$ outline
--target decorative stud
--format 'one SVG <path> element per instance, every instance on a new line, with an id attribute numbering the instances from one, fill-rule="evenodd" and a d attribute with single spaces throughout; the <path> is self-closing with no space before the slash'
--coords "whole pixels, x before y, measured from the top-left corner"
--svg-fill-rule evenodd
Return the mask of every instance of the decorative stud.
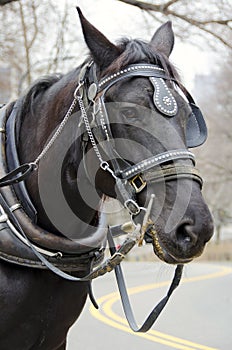
<path id="1" fill-rule="evenodd" d="M 145 160 L 133 166 L 128 170 L 124 173 L 122 171 L 122 176 L 125 178 L 129 178 L 136 175 L 142 171 L 146 171 L 158 165 L 160 165 L 168 161 L 169 160 L 180 159 L 184 158 L 182 159 L 188 158 L 193 160 L 193 162 L 195 158 L 193 153 L 186 150 L 182 150 L 178 151 L 169 151 Z"/>
<path id="2" fill-rule="evenodd" d="M 117 77 L 118 77 L 132 71 L 145 70 L 152 70 L 162 72 L 164 72 L 165 71 L 161 68 L 157 66 L 153 65 L 136 65 L 129 67 L 122 70 L 107 77 L 102 78 L 99 84 L 99 88 L 100 88 L 105 85 L 105 84 L 109 82 Z"/>
<path id="3" fill-rule="evenodd" d="M 162 78 L 152 77 L 150 77 L 150 80 L 154 87 L 154 96 L 153 100 L 156 107 L 161 113 L 171 117 L 172 116 L 176 115 L 177 111 L 177 104 L 173 96 L 167 86 L 165 82 Z"/>

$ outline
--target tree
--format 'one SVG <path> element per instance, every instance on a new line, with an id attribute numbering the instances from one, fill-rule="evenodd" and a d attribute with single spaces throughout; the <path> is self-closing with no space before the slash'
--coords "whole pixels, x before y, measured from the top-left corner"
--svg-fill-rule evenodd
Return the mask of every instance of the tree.
<path id="1" fill-rule="evenodd" d="M 24 89 L 30 85 L 33 80 L 42 75 L 61 70 L 64 72 L 65 60 L 72 58 L 68 51 L 72 43 L 68 35 L 70 31 L 67 27 L 71 24 L 68 17 L 68 2 L 65 1 L 63 5 L 56 7 L 56 1 L 50 0 L 32 0 L 30 1 L 17 1 L 3 7 L 0 13 L 0 21 L 2 29 L 0 31 L 0 42 L 5 43 L 0 46 L 0 67 L 9 67 L 11 71 L 11 79 L 8 77 L 12 82 L 13 95 L 17 97 Z M 3 83 L 0 81 L 0 88 Z"/>
<path id="2" fill-rule="evenodd" d="M 17 0 L 0 0 L 0 6 L 1 6 L 5 5 L 14 1 L 19 1 Z"/>
<path id="3" fill-rule="evenodd" d="M 0 16 L 1 24 L 5 31 L 1 31 L 1 41 L 5 43 L 0 48 L 1 65 L 9 64 L 13 76 L 13 80 L 18 79 L 22 73 L 25 66 L 28 72 L 27 77 L 27 86 L 32 82 L 32 74 L 31 70 L 32 62 L 32 53 L 36 43 L 39 34 L 38 19 L 38 1 L 32 0 L 26 4 L 20 1 L 10 4 L 2 9 Z"/>
<path id="4" fill-rule="evenodd" d="M 119 1 L 137 7 L 157 20 L 162 22 L 168 18 L 175 21 L 175 26 L 179 25 L 179 36 L 184 39 L 188 37 L 192 37 L 193 34 L 203 36 L 210 39 L 213 39 L 222 44 L 226 47 L 232 49 L 231 38 L 231 31 L 232 19 L 231 15 L 232 11 L 231 0 L 204 0 L 206 1 L 198 0 L 193 1 L 179 0 L 163 0 L 162 2 L 158 1 L 122 0 L 117 0 Z M 215 46 L 212 40 L 208 42 Z"/>
<path id="5" fill-rule="evenodd" d="M 208 76 L 199 76 L 197 79 L 198 83 L 196 89 L 197 100 L 202 107 L 206 118 L 209 129 L 209 137 L 207 143 L 194 153 L 197 153 L 198 164 L 202 172 L 203 177 L 205 181 L 204 191 L 214 215 L 217 241 L 220 237 L 221 227 L 232 222 L 232 160 L 231 156 L 232 142 L 232 119 L 231 115 L 232 105 L 232 93 L 231 89 L 232 79 L 232 58 L 229 56 L 218 61 L 215 65 L 214 71 Z"/>
<path id="6" fill-rule="evenodd" d="M 0 14 L 0 24 L 2 28 L 0 31 L 0 42 L 5 44 L 0 45 L 0 64 L 5 67 L 6 63 L 11 67 L 13 86 L 19 81 L 19 92 L 31 83 L 37 76 L 58 70 L 64 71 L 64 66 L 71 59 L 70 63 L 73 63 L 73 59 L 78 57 L 79 48 L 78 43 L 78 37 L 76 30 L 77 16 L 75 24 L 71 22 L 71 15 L 76 11 L 70 0 L 66 0 L 58 6 L 55 0 L 10 1 L 0 0 L 0 5 L 9 4 L 2 7 Z M 169 19 L 175 19 L 175 31 L 182 39 L 195 44 L 200 42 L 205 47 L 206 41 L 196 39 L 201 33 L 214 38 L 226 48 L 228 49 L 230 45 L 229 38 L 231 31 L 231 22 L 227 15 L 232 12 L 228 0 L 217 1 L 211 0 L 209 5 L 209 0 L 204 1 L 198 0 L 192 2 L 184 0 L 165 0 L 159 1 L 160 5 L 154 0 L 145 1 L 131 0 L 118 0 L 118 1 L 135 6 L 141 9 L 143 14 L 146 18 L 147 24 L 155 28 L 154 19 L 159 22 L 163 22 Z M 88 5 L 91 9 L 96 1 L 88 0 Z M 215 39 L 212 45 L 216 46 Z M 213 42 L 209 40 L 206 42 Z"/>

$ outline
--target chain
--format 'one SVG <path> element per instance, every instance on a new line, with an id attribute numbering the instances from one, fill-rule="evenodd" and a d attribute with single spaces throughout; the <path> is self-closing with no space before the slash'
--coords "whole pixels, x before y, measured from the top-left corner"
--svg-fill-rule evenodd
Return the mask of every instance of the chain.
<path id="1" fill-rule="evenodd" d="M 47 144 L 41 152 L 37 157 L 34 162 L 30 163 L 34 166 L 34 170 L 38 169 L 38 164 L 41 159 L 45 156 L 54 143 L 61 133 L 68 121 L 72 114 L 77 103 L 78 102 L 81 113 L 90 141 L 95 152 L 100 162 L 100 167 L 105 171 L 106 171 L 110 172 L 113 177 L 116 178 L 116 177 L 114 173 L 107 162 L 102 159 L 100 152 L 94 138 L 88 118 L 87 114 L 82 98 L 82 94 L 79 92 L 84 83 L 82 81 L 77 87 L 75 91 L 74 92 L 74 98 L 64 118 L 60 124 L 58 128 Z"/>
<path id="2" fill-rule="evenodd" d="M 77 99 L 76 94 L 74 94 L 74 98 L 64 118 L 60 124 L 58 128 L 45 147 L 32 164 L 33 164 L 36 166 L 37 169 L 39 161 L 46 155 L 49 150 L 61 133 L 68 121 L 72 114 L 77 103 Z M 81 84 L 79 84 L 75 92 L 79 90 L 81 86 Z"/>
<path id="3" fill-rule="evenodd" d="M 80 108 L 81 114 L 83 118 L 86 129 L 87 132 L 91 143 L 94 150 L 101 164 L 104 162 L 102 158 L 96 143 L 92 132 L 91 128 L 86 111 L 83 101 L 81 96 L 77 96 L 78 102 Z"/>
<path id="4" fill-rule="evenodd" d="M 113 171 L 110 167 L 108 162 L 103 160 L 97 145 L 88 119 L 87 113 L 82 99 L 82 96 L 80 95 L 75 94 L 76 97 L 78 101 L 79 106 L 87 132 L 94 151 L 96 155 L 99 160 L 100 164 L 100 166 L 104 171 L 108 171 L 111 175 L 113 178 L 117 179 Z"/>

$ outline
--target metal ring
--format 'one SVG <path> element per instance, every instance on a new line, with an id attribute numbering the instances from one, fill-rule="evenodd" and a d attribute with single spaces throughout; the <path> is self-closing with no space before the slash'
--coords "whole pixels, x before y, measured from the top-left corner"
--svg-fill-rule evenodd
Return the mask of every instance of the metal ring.
<path id="1" fill-rule="evenodd" d="M 130 199 L 129 199 L 124 202 L 125 209 L 126 208 L 129 212 L 129 214 L 134 215 L 138 215 L 140 213 L 141 209 L 141 208 L 134 200 Z M 131 209 L 132 208 L 134 209 Z"/>
<path id="2" fill-rule="evenodd" d="M 78 99 L 76 98 L 81 97 L 82 99 L 83 95 L 83 91 L 81 94 L 79 91 L 84 84 L 84 81 L 82 81 L 82 83 L 81 81 L 75 90 L 74 93 L 74 98 Z"/>
<path id="3" fill-rule="evenodd" d="M 14 211 L 21 208 L 21 204 L 20 203 L 16 203 L 9 208 L 12 213 Z"/>
<path id="4" fill-rule="evenodd" d="M 100 164 L 101 169 L 105 171 L 109 169 L 109 166 L 108 162 L 104 161 L 103 160 Z"/>

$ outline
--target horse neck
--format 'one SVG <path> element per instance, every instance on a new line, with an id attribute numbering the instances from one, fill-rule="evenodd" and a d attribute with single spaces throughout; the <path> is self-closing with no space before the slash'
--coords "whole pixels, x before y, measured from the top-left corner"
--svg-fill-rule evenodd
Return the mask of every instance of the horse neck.
<path id="1" fill-rule="evenodd" d="M 30 197 L 36 208 L 38 215 L 38 224 L 42 227 L 48 230 L 59 234 L 61 231 L 50 217 L 44 201 L 44 196 L 49 197 L 53 210 L 57 210 L 58 216 L 63 215 L 61 207 L 65 206 L 67 215 L 71 217 L 64 217 L 63 220 L 75 221 L 76 230 L 83 234 L 92 227 L 92 231 L 99 223 L 98 209 L 101 202 L 101 199 L 87 178 L 84 169 L 81 168 L 78 172 L 78 179 L 74 176 L 77 175 L 77 170 L 82 158 L 81 149 L 81 141 L 79 140 L 67 150 L 64 160 L 60 159 L 60 152 L 56 153 L 56 148 L 60 146 L 63 151 L 62 135 L 60 135 L 54 144 L 54 149 L 49 150 L 45 157 L 39 164 L 38 171 L 32 174 L 26 183 Z M 23 116 L 20 131 L 19 145 L 20 163 L 33 162 L 43 149 L 46 143 L 50 138 L 52 133 L 62 120 L 73 100 L 73 93 L 77 84 L 77 78 L 69 81 L 68 77 L 65 77 L 52 86 L 42 94 L 38 95 L 33 105 L 33 113 L 28 113 Z M 55 181 L 59 182 L 62 199 L 57 197 L 56 186 L 53 186 Z M 78 119 L 77 122 L 71 125 L 71 129 L 78 128 Z M 57 166 L 56 156 L 60 163 Z M 64 127 L 64 132 L 70 126 Z M 62 175 L 57 178 L 57 173 Z M 69 136 L 63 140 L 67 141 Z M 77 221 L 72 217 L 76 216 Z M 41 187 L 45 184 L 45 189 Z M 79 115 L 74 118 L 80 118 Z"/>

